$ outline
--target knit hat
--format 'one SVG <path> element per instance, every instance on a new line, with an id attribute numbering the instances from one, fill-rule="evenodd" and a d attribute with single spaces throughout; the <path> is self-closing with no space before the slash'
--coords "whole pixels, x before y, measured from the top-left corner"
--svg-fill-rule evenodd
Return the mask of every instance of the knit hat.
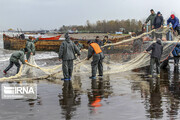
<path id="1" fill-rule="evenodd" d="M 174 13 L 173 15 L 172 13 L 171 18 L 174 19 L 175 17 Z"/>
<path id="2" fill-rule="evenodd" d="M 161 14 L 160 10 L 159 12 L 158 10 L 157 14 Z"/>
<path id="3" fill-rule="evenodd" d="M 88 44 L 92 43 L 91 39 L 90 41 L 89 39 L 87 43 Z"/>

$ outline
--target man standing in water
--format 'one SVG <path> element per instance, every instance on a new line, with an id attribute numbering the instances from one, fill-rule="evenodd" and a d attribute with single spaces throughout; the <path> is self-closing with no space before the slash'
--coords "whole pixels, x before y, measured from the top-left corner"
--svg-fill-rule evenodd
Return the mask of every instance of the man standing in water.
<path id="1" fill-rule="evenodd" d="M 26 55 L 27 60 L 29 60 L 30 56 L 31 55 L 35 55 L 35 43 L 40 39 L 38 38 L 34 40 L 32 39 L 35 39 L 31 36 L 29 36 L 29 38 L 26 43 L 26 47 L 28 51 Z"/>
<path id="2" fill-rule="evenodd" d="M 62 61 L 62 67 L 64 78 L 61 80 L 71 80 L 73 69 L 73 60 L 77 59 L 76 58 L 76 54 L 75 56 L 76 53 L 79 57 L 80 55 L 80 51 L 76 45 L 71 41 L 69 36 L 67 32 L 65 35 L 65 41 L 63 41 L 60 47 L 59 52 L 59 61 L 63 60 Z"/>
<path id="3" fill-rule="evenodd" d="M 104 57 L 104 55 L 100 47 L 97 43 L 90 41 L 88 41 L 89 46 L 88 50 L 88 54 L 87 59 L 88 61 L 93 55 L 93 61 L 91 62 L 92 72 L 92 76 L 88 78 L 92 79 L 96 79 L 97 67 L 99 72 L 99 77 L 103 77 L 103 64 L 102 64 Z"/>
<path id="4" fill-rule="evenodd" d="M 161 41 L 162 40 L 158 38 L 156 42 L 156 43 L 151 44 L 146 50 L 146 52 L 151 51 L 153 52 L 151 52 L 150 67 L 150 73 L 149 77 L 153 77 L 153 72 L 155 64 L 156 64 L 156 68 L 157 76 L 160 77 L 160 62 L 161 56 L 163 52 L 163 47 Z"/>
<path id="5" fill-rule="evenodd" d="M 19 51 L 14 52 L 11 56 L 10 59 L 10 63 L 8 67 L 3 71 L 5 75 L 6 73 L 7 75 L 7 71 L 11 68 L 12 68 L 14 64 L 16 65 L 17 69 L 17 74 L 19 72 L 20 66 L 19 60 L 23 63 L 21 64 L 25 64 L 24 55 L 25 54 L 26 54 L 28 50 L 25 48 L 23 49 L 22 49 Z"/>

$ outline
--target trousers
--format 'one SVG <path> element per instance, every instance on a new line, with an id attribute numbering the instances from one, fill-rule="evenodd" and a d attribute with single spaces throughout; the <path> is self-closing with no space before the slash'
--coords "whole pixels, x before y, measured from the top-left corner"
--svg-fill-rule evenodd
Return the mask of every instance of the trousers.
<path id="1" fill-rule="evenodd" d="M 72 77 L 73 67 L 73 60 L 63 60 L 62 63 L 63 75 L 65 79 L 68 79 Z"/>
<path id="2" fill-rule="evenodd" d="M 14 63 L 16 65 L 17 69 L 17 74 L 19 71 L 20 67 L 20 63 L 18 62 L 14 62 L 10 61 L 10 63 L 8 67 L 4 70 L 6 72 L 13 67 Z"/>

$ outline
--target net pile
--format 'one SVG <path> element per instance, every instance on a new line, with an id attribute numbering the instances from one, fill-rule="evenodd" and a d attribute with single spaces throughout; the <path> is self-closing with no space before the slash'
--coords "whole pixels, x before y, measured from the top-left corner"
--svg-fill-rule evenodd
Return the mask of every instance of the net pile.
<path id="1" fill-rule="evenodd" d="M 144 52 L 154 41 L 152 40 L 148 41 L 144 41 L 145 38 L 150 38 L 153 31 L 156 34 L 162 34 L 163 38 L 166 36 L 167 31 L 169 31 L 168 27 L 161 30 L 153 30 L 147 33 L 144 33 L 138 36 L 130 38 L 130 39 L 120 41 L 115 43 L 109 44 L 106 45 L 102 47 L 104 54 L 105 52 L 104 67 L 104 74 L 109 74 L 123 72 L 143 67 L 150 65 L 150 53 L 144 53 Z M 19 73 L 14 76 L 6 78 L 1 78 L 0 81 L 9 80 L 28 80 L 47 79 L 51 79 L 62 78 L 62 66 L 61 64 L 53 66 L 41 67 L 37 65 L 33 57 L 31 57 L 29 63 L 24 65 L 25 66 L 21 66 Z M 80 61 L 79 59 L 74 61 L 74 73 L 72 74 L 81 74 L 86 73 L 91 74 L 91 60 L 87 61 L 85 59 L 87 55 L 87 50 L 83 50 L 81 53 L 82 55 Z M 176 45 L 174 41 L 179 41 L 177 37 L 173 36 L 173 42 L 169 41 L 163 42 L 163 54 L 161 60 L 162 61 L 166 60 Z"/>

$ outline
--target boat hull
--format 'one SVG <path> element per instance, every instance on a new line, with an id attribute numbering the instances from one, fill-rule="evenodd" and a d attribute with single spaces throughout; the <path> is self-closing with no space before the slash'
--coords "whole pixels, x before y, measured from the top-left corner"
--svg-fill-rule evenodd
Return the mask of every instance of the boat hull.
<path id="1" fill-rule="evenodd" d="M 61 44 L 64 41 L 60 40 L 39 40 L 39 41 L 35 43 L 36 50 L 39 51 L 59 51 L 59 48 Z M 22 48 L 25 48 L 26 42 L 26 40 L 22 40 L 18 38 L 14 37 L 10 37 L 6 35 L 3 35 L 4 49 L 13 50 L 18 50 Z"/>

